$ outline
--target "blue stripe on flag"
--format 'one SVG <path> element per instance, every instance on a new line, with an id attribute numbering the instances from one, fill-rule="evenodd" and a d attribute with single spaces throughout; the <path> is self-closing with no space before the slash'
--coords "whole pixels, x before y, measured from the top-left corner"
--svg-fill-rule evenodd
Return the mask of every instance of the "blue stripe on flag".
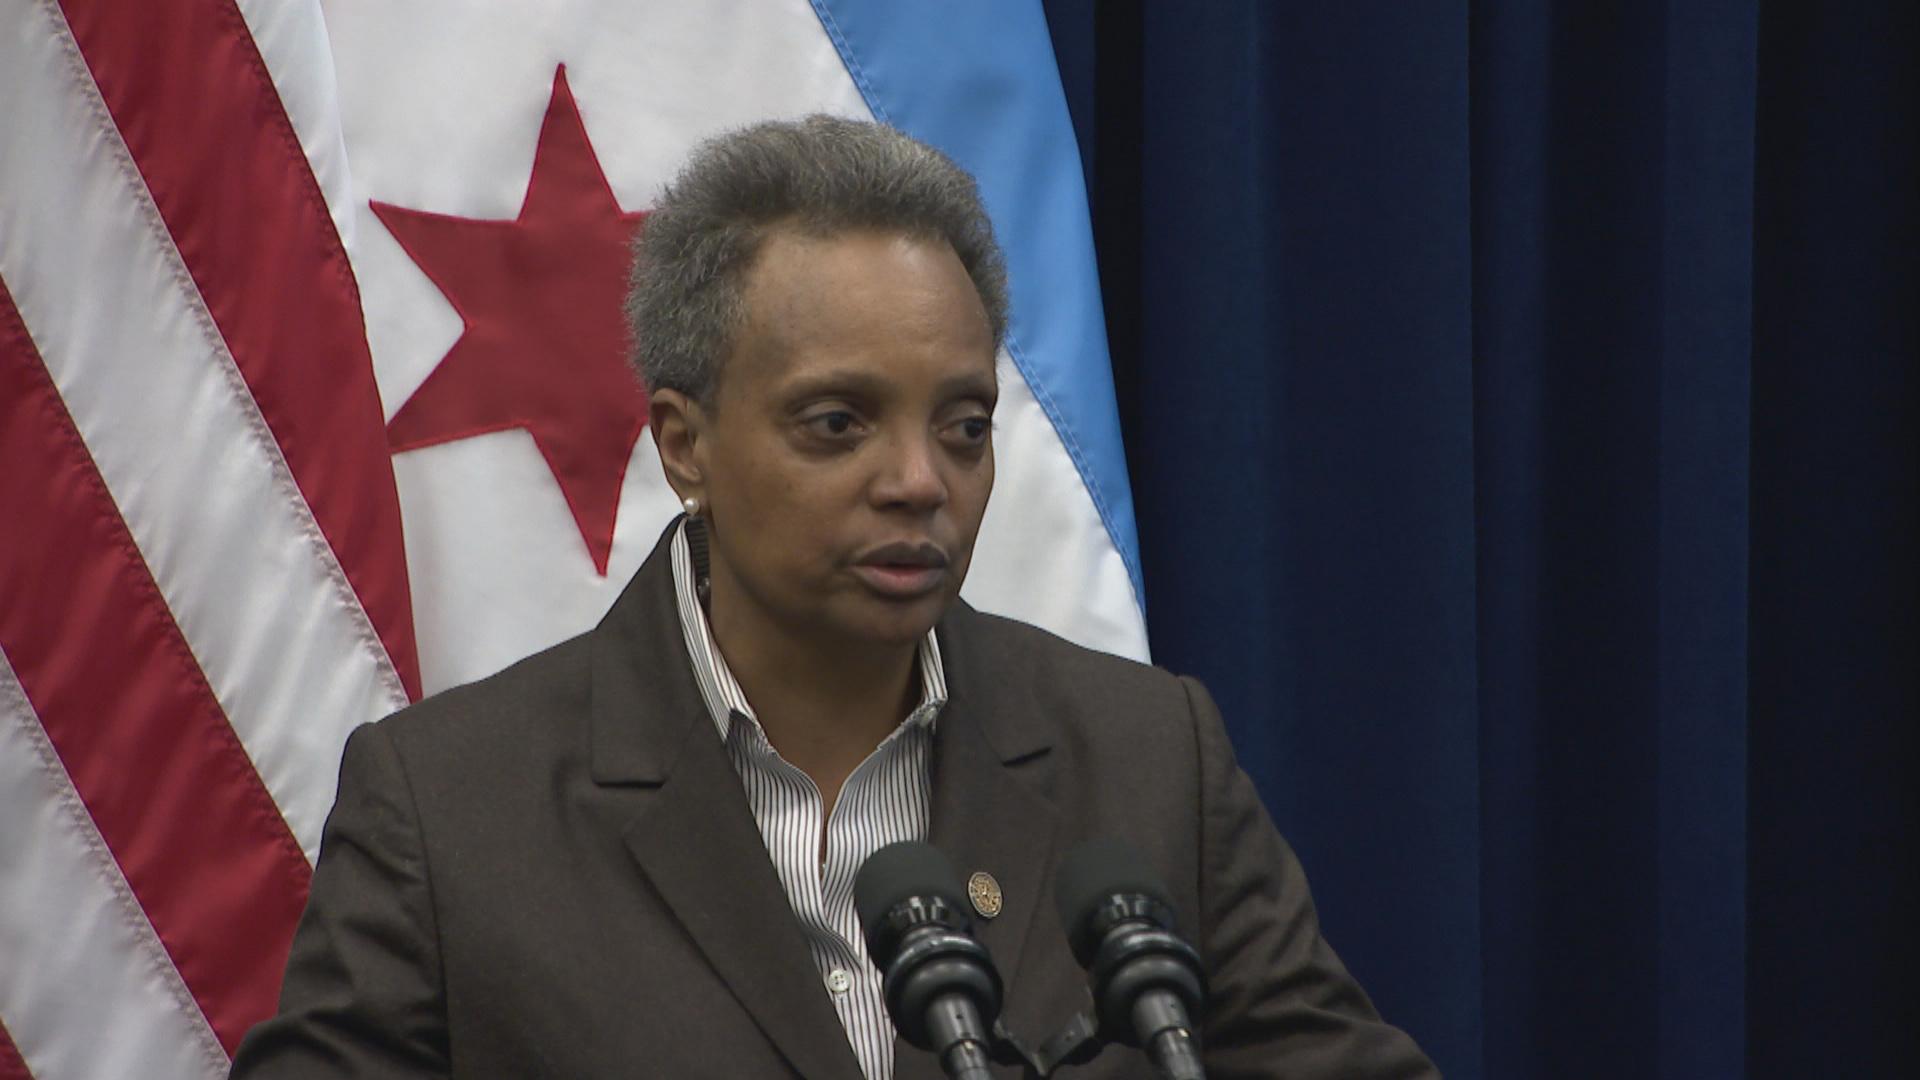
<path id="1" fill-rule="evenodd" d="M 976 176 L 1007 258 L 1013 294 L 1008 350 L 1070 455 L 1132 580 L 1136 598 L 1144 603 L 1133 508 L 1110 370 L 1083 175 L 1042 9 L 1036 3 L 961 3 L 954 0 L 812 0 L 814 8 L 874 116 L 942 149 Z"/>

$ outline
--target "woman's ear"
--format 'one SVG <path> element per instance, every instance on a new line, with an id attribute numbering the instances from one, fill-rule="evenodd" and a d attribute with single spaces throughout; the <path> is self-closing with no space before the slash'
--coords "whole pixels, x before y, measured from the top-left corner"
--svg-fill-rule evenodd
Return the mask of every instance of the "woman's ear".
<path id="1" fill-rule="evenodd" d="M 706 416 L 698 403 L 683 393 L 665 387 L 651 393 L 649 401 L 649 419 L 663 468 L 670 485 L 679 497 L 704 499 L 704 466 Z"/>

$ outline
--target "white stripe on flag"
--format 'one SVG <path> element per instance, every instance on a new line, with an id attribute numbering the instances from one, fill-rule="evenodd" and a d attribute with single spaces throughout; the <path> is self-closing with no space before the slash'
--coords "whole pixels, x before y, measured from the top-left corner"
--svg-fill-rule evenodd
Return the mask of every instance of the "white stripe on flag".
<path id="1" fill-rule="evenodd" d="M 227 1057 L 146 918 L 71 783 L 5 656 L 0 654 L 0 870 L 0 1017 L 36 1080 L 94 1080 L 111 1077 L 139 1077 L 145 1080 L 202 1080 L 226 1075 Z"/>
<path id="2" fill-rule="evenodd" d="M 1149 658 L 1145 630 L 1125 563 L 1110 540 L 1086 486 L 1028 384 L 1003 351 L 999 365 L 1000 395 L 994 421 L 995 484 L 961 596 L 982 610 L 1033 623 L 1076 643 L 1145 662 Z"/>
<path id="3" fill-rule="evenodd" d="M 61 15 L 36 4 L 34 14 L 0 39 L 0 97 L 8 102 L 10 136 L 35 152 L 0 157 L 0 269 L 89 450 L 224 711 L 310 861 L 332 799 L 338 756 L 351 727 L 405 704 L 398 682 L 384 655 L 369 647 L 373 632 L 297 488 L 108 116 Z"/>

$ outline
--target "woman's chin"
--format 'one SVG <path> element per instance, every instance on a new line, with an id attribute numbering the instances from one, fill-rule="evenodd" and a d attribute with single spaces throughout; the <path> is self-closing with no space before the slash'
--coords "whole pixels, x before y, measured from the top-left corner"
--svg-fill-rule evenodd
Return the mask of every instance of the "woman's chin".
<path id="1" fill-rule="evenodd" d="M 852 643 L 866 643 L 878 648 L 916 645 L 924 638 L 951 604 L 951 598 L 942 593 L 918 598 L 911 601 L 869 600 L 859 605 L 860 611 L 847 613 L 849 618 L 837 620 L 841 634 Z"/>

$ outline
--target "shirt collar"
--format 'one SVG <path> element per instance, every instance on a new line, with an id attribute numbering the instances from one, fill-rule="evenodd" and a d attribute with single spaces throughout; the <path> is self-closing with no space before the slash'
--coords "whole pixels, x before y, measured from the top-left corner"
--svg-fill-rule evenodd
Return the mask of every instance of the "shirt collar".
<path id="1" fill-rule="evenodd" d="M 705 544 L 690 542 L 689 531 L 704 528 L 704 523 L 684 516 L 676 527 L 671 546 L 671 562 L 680 621 L 697 685 L 723 743 L 728 739 L 736 713 L 758 727 L 757 717 L 713 638 L 699 594 L 699 582 L 706 577 Z M 937 635 L 930 629 L 916 651 L 921 681 L 921 700 L 900 726 L 932 726 L 948 695 Z"/>

